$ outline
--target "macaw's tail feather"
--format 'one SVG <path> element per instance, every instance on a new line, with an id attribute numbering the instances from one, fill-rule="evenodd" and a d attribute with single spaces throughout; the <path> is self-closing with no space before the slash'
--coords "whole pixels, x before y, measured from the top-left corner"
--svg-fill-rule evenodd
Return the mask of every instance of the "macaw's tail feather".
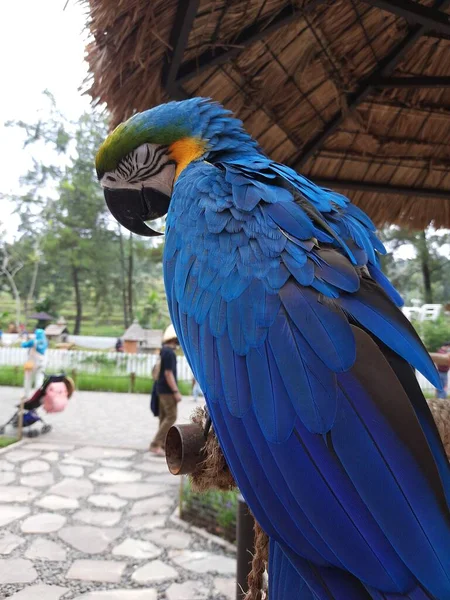
<path id="1" fill-rule="evenodd" d="M 405 594 L 394 594 L 384 593 L 364 585 L 350 574 L 341 570 L 332 568 L 320 568 L 282 548 L 278 543 L 271 539 L 270 543 L 269 566 L 269 600 L 437 600 L 434 596 L 430 595 L 420 586 Z"/>
<path id="2" fill-rule="evenodd" d="M 318 597 L 312 593 L 305 581 L 294 567 L 278 544 L 270 539 L 269 572 L 269 596 L 270 600 L 318 600 Z"/>

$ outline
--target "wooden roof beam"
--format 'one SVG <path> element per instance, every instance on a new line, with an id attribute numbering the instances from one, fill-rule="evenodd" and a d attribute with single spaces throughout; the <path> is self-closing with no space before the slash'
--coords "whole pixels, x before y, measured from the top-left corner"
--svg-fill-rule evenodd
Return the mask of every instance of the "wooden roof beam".
<path id="1" fill-rule="evenodd" d="M 166 54 L 165 61 L 162 71 L 162 80 L 163 86 L 171 98 L 179 100 L 188 98 L 189 96 L 176 81 L 178 70 L 182 61 L 192 27 L 200 4 L 200 0 L 179 0 L 176 14 L 169 41 L 169 44 L 172 49 L 171 55 Z"/>
<path id="2" fill-rule="evenodd" d="M 316 177 L 312 176 L 311 179 L 318 185 L 325 188 L 336 189 L 341 189 L 359 191 L 369 193 L 380 193 L 384 194 L 408 196 L 423 197 L 433 198 L 443 200 L 450 200 L 450 190 L 445 190 L 429 188 L 421 188 L 373 182 Z"/>
<path id="3" fill-rule="evenodd" d="M 412 76 L 410 77 L 381 77 L 373 82 L 373 87 L 390 88 L 446 88 L 450 87 L 450 77 L 444 76 Z"/>
<path id="4" fill-rule="evenodd" d="M 279 12 L 277 16 L 272 19 L 266 19 L 256 22 L 242 30 L 236 38 L 228 44 L 223 42 L 222 47 L 209 49 L 197 57 L 182 64 L 179 69 L 177 74 L 176 81 L 180 84 L 200 74 L 210 67 L 217 66 L 226 62 L 234 58 L 242 52 L 245 48 L 258 41 L 265 38 L 279 29 L 298 19 L 305 14 L 312 11 L 321 4 L 325 0 L 312 0 L 302 11 L 294 10 L 293 5 L 288 5 Z"/>
<path id="5" fill-rule="evenodd" d="M 359 105 L 364 102 L 374 89 L 374 82 L 381 78 L 390 76 L 398 64 L 421 36 L 427 32 L 428 28 L 422 25 L 415 25 L 409 32 L 391 51 L 385 58 L 381 60 L 371 75 L 361 81 L 356 92 L 349 94 L 346 99 L 346 108 L 345 112 L 340 111 L 330 120 L 323 130 L 316 135 L 313 139 L 306 143 L 302 150 L 293 161 L 291 166 L 295 169 L 300 169 L 315 152 L 319 150 L 327 138 L 335 132 L 341 124 L 350 114 L 354 112 Z M 435 3 L 435 9 L 442 9 L 447 8 L 450 4 L 450 0 L 437 0 Z"/>
<path id="6" fill-rule="evenodd" d="M 450 16 L 435 7 L 428 7 L 411 0 L 363 0 L 364 2 L 373 6 L 402 17 L 409 21 L 420 24 L 428 29 L 446 34 L 450 34 Z"/>

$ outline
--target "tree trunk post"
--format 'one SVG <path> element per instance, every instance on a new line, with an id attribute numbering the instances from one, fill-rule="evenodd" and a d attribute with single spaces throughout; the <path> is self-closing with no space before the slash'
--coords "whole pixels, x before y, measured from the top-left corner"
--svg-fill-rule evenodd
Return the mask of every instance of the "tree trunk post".
<path id="1" fill-rule="evenodd" d="M 248 577 L 251 570 L 252 556 L 254 553 L 254 520 L 242 496 L 240 494 L 238 500 L 237 523 L 236 531 L 237 547 L 237 575 L 236 600 L 243 600 L 248 589 Z"/>

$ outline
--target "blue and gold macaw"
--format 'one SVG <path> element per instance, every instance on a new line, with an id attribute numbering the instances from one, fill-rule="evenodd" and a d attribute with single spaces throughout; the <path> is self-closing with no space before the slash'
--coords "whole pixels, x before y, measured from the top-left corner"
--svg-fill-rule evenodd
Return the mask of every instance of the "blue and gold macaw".
<path id="1" fill-rule="evenodd" d="M 204 391 L 213 425 L 234 478 L 258 522 L 270 537 L 269 590 L 270 600 L 450 600 L 450 469 L 433 420 L 414 375 L 413 366 L 439 387 L 439 379 L 429 356 L 409 322 L 398 308 L 402 300 L 379 268 L 378 255 L 384 252 L 368 216 L 341 195 L 318 187 L 288 167 L 270 160 L 227 109 L 206 99 L 196 98 L 181 102 L 172 102 L 135 115 L 116 129 L 100 147 L 95 165 L 109 208 L 118 221 L 137 234 L 156 235 L 144 222 L 167 214 L 164 256 L 164 278 L 172 322 L 195 376 Z"/>

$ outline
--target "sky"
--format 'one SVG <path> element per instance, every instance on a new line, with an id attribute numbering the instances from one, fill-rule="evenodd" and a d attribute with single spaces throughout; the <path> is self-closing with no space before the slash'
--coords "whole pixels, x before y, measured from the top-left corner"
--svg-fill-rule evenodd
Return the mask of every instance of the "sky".
<path id="1" fill-rule="evenodd" d="M 4 127 L 5 122 L 19 119 L 33 123 L 45 112 L 46 102 L 41 93 L 47 89 L 54 95 L 59 110 L 70 119 L 75 119 L 85 110 L 89 110 L 89 96 L 82 96 L 79 89 L 87 74 L 87 66 L 83 58 L 87 35 L 84 30 L 86 19 L 86 7 L 75 0 L 55 0 L 16 0 L 2 3 L 0 26 L 0 77 L 2 92 L 0 96 L 0 193 L 19 192 L 19 177 L 25 173 L 32 163 L 33 150 L 23 150 L 23 133 L 19 130 Z M 4 199 L 0 199 L 0 230 L 6 230 L 6 239 L 11 240 L 17 232 L 18 219 L 12 213 L 14 206 Z M 40 158 L 45 150 L 40 147 Z"/>

